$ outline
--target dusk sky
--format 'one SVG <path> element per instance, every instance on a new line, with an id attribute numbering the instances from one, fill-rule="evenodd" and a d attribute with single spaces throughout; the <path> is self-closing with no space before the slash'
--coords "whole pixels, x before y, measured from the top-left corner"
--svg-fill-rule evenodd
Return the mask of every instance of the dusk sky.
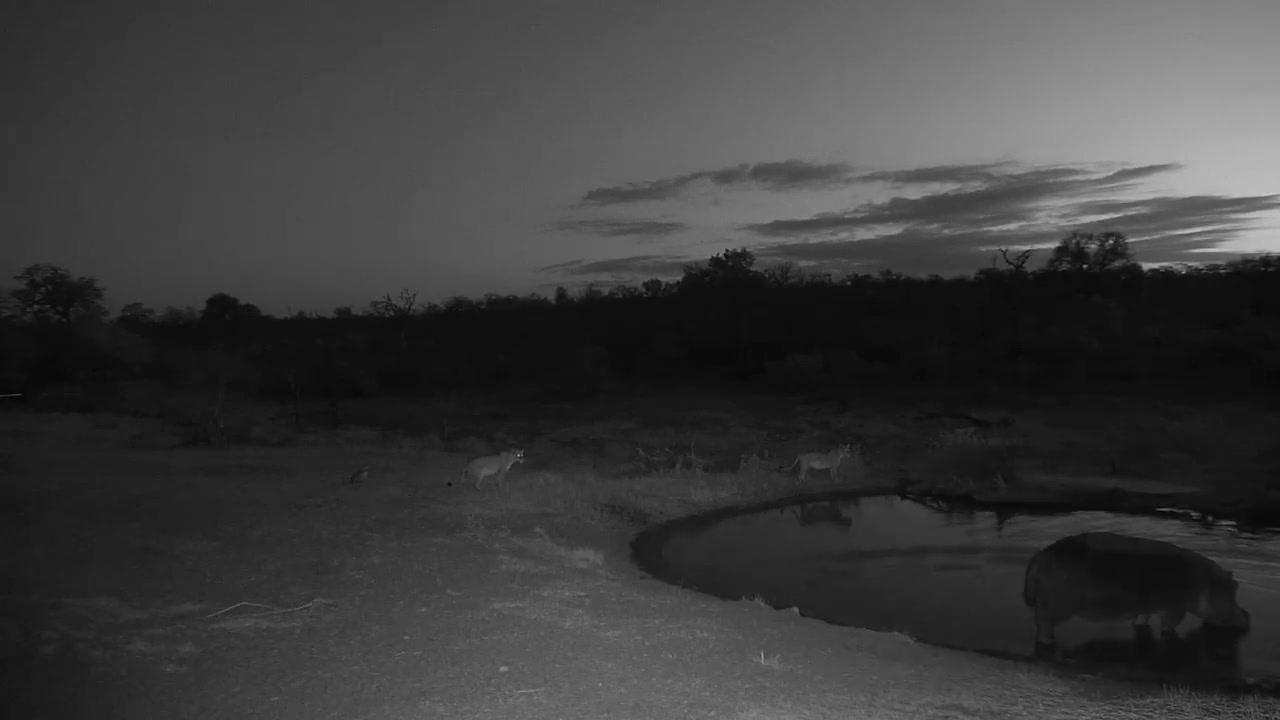
<path id="1" fill-rule="evenodd" d="M 787 260 L 820 271 L 967 274 L 988 265 L 995 247 L 1050 246 L 1074 228 L 1123 231 L 1142 262 L 1223 261 L 1241 252 L 1280 251 L 1280 7 L 1278 0 L 562 0 L 154 2 L 22 2 L 0 12 L 2 193 L 0 197 L 0 285 L 29 264 L 46 261 L 101 280 L 112 312 L 128 302 L 199 307 L 214 292 L 227 292 L 272 314 L 356 306 L 406 287 L 435 303 L 451 295 L 550 293 L 554 286 L 678 276 L 682 265 L 732 247 L 751 247 L 764 265 Z"/>

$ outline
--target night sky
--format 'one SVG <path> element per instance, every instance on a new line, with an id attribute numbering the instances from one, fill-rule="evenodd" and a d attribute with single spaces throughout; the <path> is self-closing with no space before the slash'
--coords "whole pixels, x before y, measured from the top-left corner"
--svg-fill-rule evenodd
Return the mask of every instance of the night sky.
<path id="1" fill-rule="evenodd" d="M 1144 262 L 1222 261 L 1239 252 L 1280 251 L 1280 6 L 1276 0 L 715 0 L 304 1 L 22 2 L 0 13 L 1 271 L 6 279 L 33 262 L 51 262 L 100 279 L 113 311 L 128 302 L 199 307 L 213 292 L 227 292 L 272 314 L 355 305 L 410 287 L 426 302 L 457 295 L 548 293 L 554 286 L 678 276 L 682 264 L 733 247 L 750 246 L 764 264 L 785 261 L 829 272 L 970 273 L 989 264 L 995 246 L 1051 245 L 1074 228 L 1123 231 Z"/>

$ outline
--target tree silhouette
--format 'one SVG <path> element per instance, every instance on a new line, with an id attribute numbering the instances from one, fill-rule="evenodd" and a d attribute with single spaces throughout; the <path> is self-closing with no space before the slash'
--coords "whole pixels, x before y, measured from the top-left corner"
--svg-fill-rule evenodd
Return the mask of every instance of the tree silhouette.
<path id="1" fill-rule="evenodd" d="M 1009 255 L 1009 248 L 998 248 L 998 252 L 1002 259 L 1008 271 L 1017 274 L 1021 274 L 1026 272 L 1025 267 L 1035 249 L 1024 249 L 1011 259 Z M 992 262 L 992 268 L 995 268 L 995 258 L 993 255 Z"/>
<path id="2" fill-rule="evenodd" d="M 0 315 L 0 385 L 11 366 L 24 387 L 141 376 L 163 382 L 183 379 L 216 390 L 207 427 L 216 428 L 222 393 L 233 390 L 266 398 L 358 395 L 362 393 L 451 390 L 530 382 L 561 392 L 565 387 L 597 389 L 600 372 L 659 378 L 711 371 L 748 379 L 769 373 L 797 388 L 826 387 L 848 406 L 859 383 L 894 377 L 987 382 L 1128 382 L 1221 377 L 1280 390 L 1280 358 L 1275 352 L 1280 302 L 1280 260 L 1274 257 L 1245 258 L 1223 265 L 1145 270 L 1134 261 L 1123 235 L 1076 232 L 1061 240 L 1049 269 L 1030 272 L 1030 250 L 998 248 L 988 267 L 967 278 L 909 277 L 889 269 L 854 273 L 834 282 L 790 265 L 760 267 L 750 249 L 727 250 L 687 267 L 682 279 L 556 289 L 553 299 L 488 293 L 481 298 L 454 297 L 424 308 L 413 294 L 385 295 L 366 309 L 338 308 L 331 317 L 273 318 L 223 292 L 213 295 L 199 308 L 169 308 L 156 314 L 137 303 L 126 306 L 114 323 L 85 322 L 81 315 L 98 311 L 102 291 L 95 282 L 50 265 L 28 267 L 20 290 L 0 293 L 14 310 Z M 137 338 L 155 351 L 136 363 L 121 347 Z M 584 348 L 599 348 L 608 361 L 583 361 Z M 26 338 L 34 360 L 15 349 Z M 22 316 L 38 317 L 47 322 L 7 321 Z"/>
<path id="3" fill-rule="evenodd" d="M 644 295 L 644 291 L 633 286 L 625 285 L 619 285 L 610 289 L 607 296 L 613 299 L 626 299 L 642 297 Z"/>
<path id="4" fill-rule="evenodd" d="M 738 249 L 727 249 L 721 253 L 712 256 L 708 262 L 708 269 L 716 274 L 729 277 L 734 276 L 746 276 L 752 273 L 756 259 L 754 254 L 744 248 Z"/>
<path id="5" fill-rule="evenodd" d="M 684 268 L 684 274 L 680 284 L 681 290 L 708 289 L 724 290 L 743 289 L 764 285 L 765 275 L 753 269 L 757 258 L 750 250 L 743 248 L 726 250 L 711 257 L 705 266 L 694 263 L 687 264 Z"/>
<path id="6" fill-rule="evenodd" d="M 200 315 L 199 324 L 207 330 L 211 337 L 228 349 L 239 348 L 250 336 L 250 326 L 264 317 L 257 305 L 245 303 L 226 293 L 216 293 L 208 298 Z"/>
<path id="7" fill-rule="evenodd" d="M 148 326 L 155 322 L 157 318 L 155 311 L 146 307 L 141 303 L 135 302 L 125 305 L 121 310 L 116 321 L 121 325 L 132 328 L 139 328 Z"/>
<path id="8" fill-rule="evenodd" d="M 786 262 L 773 265 L 764 269 L 763 273 L 769 285 L 776 288 L 800 284 L 803 280 L 803 272 L 794 263 Z"/>
<path id="9" fill-rule="evenodd" d="M 68 270 L 51 264 L 36 264 L 29 266 L 13 278 L 22 282 L 22 286 L 11 291 L 11 295 L 17 303 L 22 314 L 39 322 L 55 322 L 68 325 L 75 319 L 83 317 L 103 317 L 106 313 L 103 303 L 104 291 L 99 287 L 96 279 L 91 277 L 74 278 Z"/>
<path id="10" fill-rule="evenodd" d="M 262 312 L 253 304 L 243 303 L 235 297 L 225 293 L 216 293 L 208 298 L 200 317 L 201 322 L 214 325 L 235 324 L 247 320 L 261 318 Z"/>
<path id="11" fill-rule="evenodd" d="M 444 313 L 460 313 L 479 310 L 482 306 L 473 299 L 463 296 L 451 296 L 443 301 L 442 307 Z"/>
<path id="12" fill-rule="evenodd" d="M 1090 272 L 1094 273 L 1111 271 L 1135 265 L 1126 237 L 1122 233 L 1114 232 L 1096 233 L 1075 231 L 1071 233 L 1054 248 L 1045 270 L 1056 272 L 1061 271 Z"/>
<path id="13" fill-rule="evenodd" d="M 384 294 L 383 298 L 371 302 L 369 307 L 373 315 L 385 318 L 405 318 L 413 315 L 417 304 L 418 292 L 405 289 L 401 290 L 397 299 L 393 299 L 389 293 Z"/>

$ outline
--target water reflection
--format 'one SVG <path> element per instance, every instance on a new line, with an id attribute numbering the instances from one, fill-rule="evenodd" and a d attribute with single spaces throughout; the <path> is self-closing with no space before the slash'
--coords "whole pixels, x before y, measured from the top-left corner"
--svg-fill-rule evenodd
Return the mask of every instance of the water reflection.
<path id="1" fill-rule="evenodd" d="M 1160 637 L 1135 637 L 1131 623 L 1070 620 L 1058 628 L 1058 641 L 1068 662 L 1115 665 L 1181 682 L 1187 673 L 1218 678 L 1280 678 L 1280 549 L 1274 535 L 1255 535 L 1162 518 L 1083 512 L 1033 516 L 1004 514 L 940 504 L 929 507 L 892 497 L 822 500 L 731 517 L 716 524 L 671 534 L 660 548 L 664 578 L 733 600 L 759 596 L 776 608 L 798 607 L 803 615 L 841 624 L 904 632 L 928 643 L 1024 656 L 1033 655 L 1035 622 L 1022 597 L 1025 566 L 1033 554 L 1062 537 L 1089 531 L 1107 531 L 1168 541 L 1213 559 L 1239 579 L 1239 603 L 1253 614 L 1251 634 L 1228 641 L 1189 617 L 1177 630 L 1180 637 L 1169 643 Z"/>
<path id="2" fill-rule="evenodd" d="M 780 513 L 790 512 L 800 526 L 827 525 L 842 528 L 846 531 L 852 526 L 852 518 L 839 503 L 832 501 L 817 503 L 803 503 L 779 509 Z M 859 507 L 858 502 L 854 501 L 849 503 L 850 510 L 856 511 Z"/>
<path id="3" fill-rule="evenodd" d="M 1106 638 L 1093 638 L 1073 647 L 1060 658 L 1069 663 L 1081 663 L 1100 670 L 1121 670 L 1125 675 L 1158 678 L 1172 677 L 1190 678 L 1206 683 L 1237 685 L 1245 680 L 1241 665 L 1241 633 L 1209 625 L 1201 625 L 1181 636 L 1164 632 L 1158 641 L 1149 626 L 1136 626 L 1132 639 Z"/>

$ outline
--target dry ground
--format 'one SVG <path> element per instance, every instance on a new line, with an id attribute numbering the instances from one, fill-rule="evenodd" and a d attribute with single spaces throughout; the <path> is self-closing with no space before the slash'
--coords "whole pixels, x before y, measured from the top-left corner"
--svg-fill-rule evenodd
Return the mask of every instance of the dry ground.
<path id="1" fill-rule="evenodd" d="M 794 480 L 759 469 L 773 462 L 739 460 L 794 452 L 768 408 L 665 405 L 680 427 L 638 401 L 512 416 L 478 402 L 433 405 L 399 417 L 412 436 L 357 429 L 298 434 L 282 447 L 167 449 L 170 430 L 157 423 L 116 417 L 10 413 L 0 416 L 0 484 L 5 542 L 0 628 L 7 691 L 31 717 L 154 718 L 731 718 L 740 720 L 822 718 L 1280 718 L 1280 705 L 1273 699 L 1211 697 L 1070 678 L 1034 666 L 924 646 L 899 635 L 840 628 L 747 602 L 728 603 L 648 579 L 629 564 L 627 544 L 639 518 L 658 519 L 791 490 Z M 1205 483 L 1226 444 L 1248 444 L 1238 433 L 1215 443 L 1207 433 L 1248 415 L 1240 406 L 1222 406 L 1209 415 L 1177 416 L 1160 423 L 1113 415 L 1132 441 L 1097 426 L 1098 412 L 1035 417 L 1018 409 L 1030 446 L 1051 427 L 1060 439 L 1026 461 L 1062 472 L 1095 472 L 1118 460 L 1147 482 Z M 875 484 L 910 469 L 912 425 L 867 412 L 838 418 L 804 415 L 813 444 L 853 433 L 868 450 L 865 466 L 843 476 L 844 483 Z M 500 492 L 450 484 L 471 452 L 446 452 L 475 445 L 497 449 L 523 442 L 530 457 Z M 635 447 L 673 447 L 677 438 L 692 439 L 704 469 L 626 474 Z M 343 484 L 353 469 L 368 464 L 371 477 L 358 489 Z M 1275 419 L 1252 415 L 1251 432 L 1272 432 Z M 1257 471 L 1269 461 L 1255 454 L 1232 477 Z M 719 471 L 714 465 L 735 463 L 742 471 Z"/>

